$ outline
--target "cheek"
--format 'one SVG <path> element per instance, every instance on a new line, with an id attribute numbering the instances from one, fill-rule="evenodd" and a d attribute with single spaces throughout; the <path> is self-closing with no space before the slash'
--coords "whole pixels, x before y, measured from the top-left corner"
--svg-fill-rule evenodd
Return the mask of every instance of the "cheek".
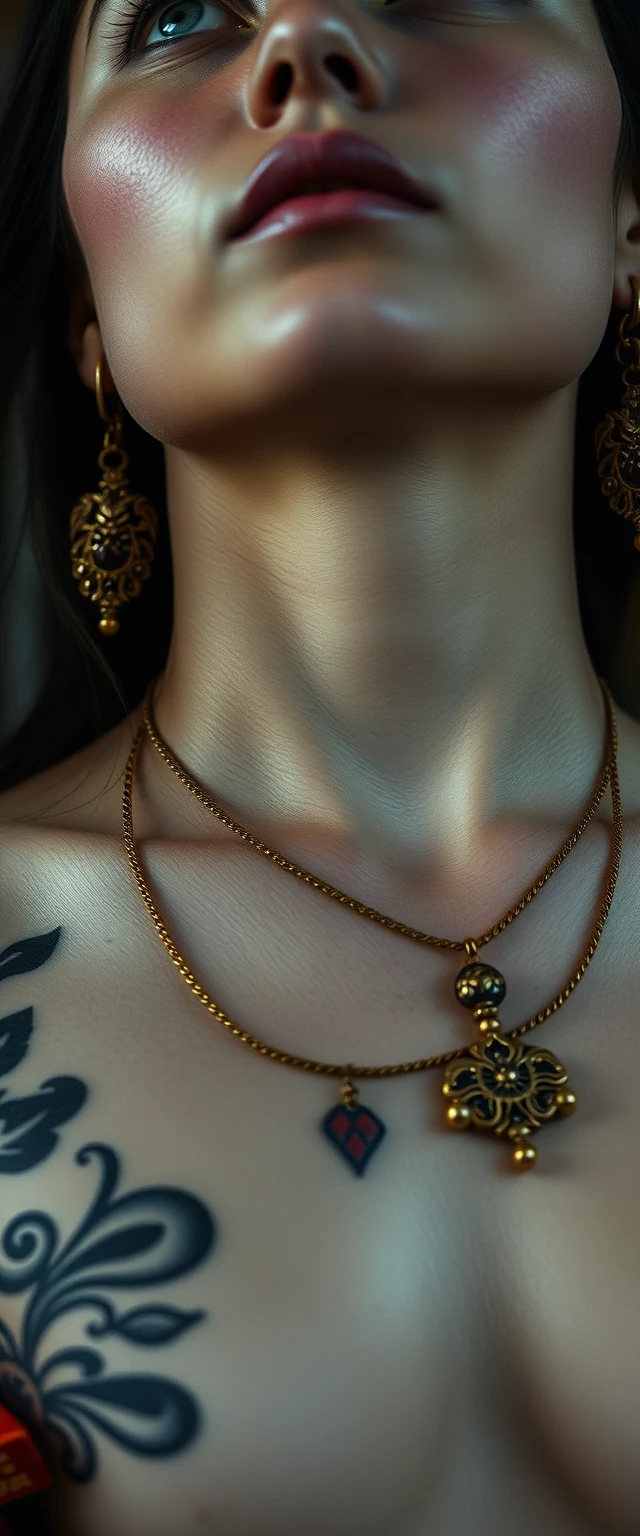
<path id="1" fill-rule="evenodd" d="M 588 55 L 549 58 L 511 42 L 502 49 L 459 49 L 440 83 L 447 120 L 456 123 L 461 165 L 471 173 L 469 190 L 480 212 L 483 200 L 492 204 L 492 214 L 503 224 L 526 214 L 531 222 L 531 237 L 535 241 L 538 219 L 549 213 L 568 219 L 574 210 L 592 216 L 612 214 L 612 175 L 621 124 L 621 105 L 616 81 L 608 60 Z"/>
<path id="2" fill-rule="evenodd" d="M 216 125 L 211 120 L 210 99 L 206 114 L 176 95 L 176 100 L 146 105 L 136 100 L 127 116 L 123 111 L 116 120 L 104 120 L 68 139 L 63 164 L 63 181 L 68 207 L 88 264 L 96 298 L 107 302 L 120 268 L 126 264 L 126 281 L 134 277 L 131 261 L 144 261 L 148 279 L 153 280 L 156 265 L 151 252 L 161 251 L 171 233 L 181 231 L 183 240 L 194 214 L 195 171 L 216 141 Z"/>
<path id="3" fill-rule="evenodd" d="M 221 186 L 220 155 L 229 133 L 228 104 L 212 101 L 213 92 L 204 85 L 151 101 L 133 86 L 127 101 L 107 105 L 93 116 L 70 126 L 63 159 L 63 182 L 68 208 L 86 263 L 102 338 L 115 384 L 128 411 L 152 436 L 166 436 L 166 403 L 162 382 L 172 375 L 180 345 L 187 345 L 195 321 L 198 332 L 214 294 L 215 263 L 212 254 L 218 201 L 228 195 Z"/>
<path id="4" fill-rule="evenodd" d="M 474 49 L 451 70 L 448 99 L 442 98 L 446 123 L 455 125 L 454 164 L 460 167 L 460 247 L 502 305 L 513 306 L 510 346 L 536 366 L 536 358 L 561 384 L 584 370 L 600 344 L 611 308 L 615 256 L 613 173 L 621 123 L 621 103 L 613 70 L 595 54 L 543 52 L 511 42 L 482 56 Z"/>

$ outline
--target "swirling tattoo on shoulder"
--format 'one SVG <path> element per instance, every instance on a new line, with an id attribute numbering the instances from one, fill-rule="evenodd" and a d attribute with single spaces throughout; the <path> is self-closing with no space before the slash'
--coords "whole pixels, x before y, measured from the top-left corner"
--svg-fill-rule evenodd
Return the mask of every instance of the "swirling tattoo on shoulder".
<path id="1" fill-rule="evenodd" d="M 90 1340 L 117 1337 L 145 1349 L 166 1346 L 205 1317 L 203 1310 L 187 1311 L 173 1305 L 146 1304 L 119 1312 L 109 1294 L 120 1288 L 145 1288 L 184 1276 L 204 1260 L 213 1247 L 217 1229 L 203 1202 L 184 1190 L 168 1186 L 145 1187 L 116 1197 L 120 1165 L 114 1149 L 98 1143 L 82 1147 L 75 1159 L 81 1166 L 97 1163 L 100 1184 L 85 1216 L 64 1243 L 51 1216 L 41 1211 L 25 1211 L 12 1220 L 0 1237 L 0 1295 L 29 1292 L 19 1339 L 0 1322 L 0 1395 L 36 1432 L 49 1431 L 60 1445 L 62 1470 L 75 1482 L 87 1482 L 97 1471 L 96 1429 L 128 1451 L 146 1457 L 163 1457 L 180 1451 L 192 1442 L 200 1426 L 202 1414 L 195 1397 L 180 1384 L 161 1375 L 134 1372 L 111 1376 L 103 1350 L 82 1344 L 46 1354 L 45 1334 L 63 1314 L 80 1309 L 95 1315 L 83 1331 Z"/>
<path id="2" fill-rule="evenodd" d="M 0 1088 L 0 1174 L 16 1174 L 32 1169 L 47 1159 L 57 1146 L 59 1129 L 78 1113 L 87 1099 L 87 1087 L 79 1078 L 70 1076 L 56 1076 L 45 1081 L 33 1094 L 17 1097 L 4 1087 Z M 0 954 L 0 983 L 11 977 L 34 971 L 46 963 L 57 948 L 62 932 L 59 927 L 41 935 L 14 942 Z M 22 1061 L 28 1050 L 33 1030 L 33 1007 L 28 1007 L 0 1018 L 0 1078 L 10 1074 Z"/>
<path id="3" fill-rule="evenodd" d="M 98 1431 L 135 1456 L 160 1457 L 176 1454 L 192 1443 L 202 1423 L 202 1408 L 188 1388 L 163 1375 L 139 1371 L 111 1374 L 103 1341 L 114 1337 L 143 1350 L 166 1347 L 206 1317 L 205 1311 L 146 1301 L 119 1311 L 112 1294 L 120 1289 L 146 1289 L 184 1277 L 205 1260 L 215 1244 L 216 1225 L 205 1205 L 193 1193 L 171 1186 L 149 1186 L 118 1195 L 121 1161 L 112 1146 L 90 1142 L 77 1152 L 75 1162 L 84 1168 L 97 1167 L 98 1185 L 75 1229 L 64 1238 L 53 1215 L 36 1209 L 20 1212 L 0 1232 L 0 1296 L 26 1295 L 19 1329 L 11 1329 L 0 1315 L 0 1398 L 32 1431 L 47 1458 L 52 1444 L 56 1447 L 62 1472 L 77 1484 L 89 1481 L 98 1471 Z M 0 1174 L 17 1174 L 37 1167 L 56 1150 L 60 1131 L 86 1103 L 88 1087 L 75 1076 L 55 1076 L 24 1097 L 0 1088 Z M 53 955 L 63 931 L 59 929 L 13 943 L 0 954 L 0 981 L 35 970 Z M 0 1077 L 10 1074 L 25 1058 L 33 1030 L 32 1006 L 0 1018 Z M 80 1340 L 72 1346 L 47 1352 L 47 1334 L 57 1319 L 74 1311 L 85 1315 L 79 1323 Z"/>

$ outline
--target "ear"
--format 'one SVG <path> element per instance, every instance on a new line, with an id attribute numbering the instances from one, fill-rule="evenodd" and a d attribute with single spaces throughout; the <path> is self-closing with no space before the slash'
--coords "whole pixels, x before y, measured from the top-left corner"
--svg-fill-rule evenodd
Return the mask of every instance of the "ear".
<path id="1" fill-rule="evenodd" d="M 88 279 L 85 275 L 72 290 L 69 302 L 69 344 L 77 366 L 79 376 L 85 386 L 94 393 L 96 386 L 96 370 L 104 351 L 100 329 Z M 115 386 L 105 358 L 103 369 L 103 386 L 106 393 L 114 392 Z"/>
<path id="2" fill-rule="evenodd" d="M 634 276 L 640 281 L 640 205 L 633 187 L 628 181 L 622 189 L 616 216 L 615 275 L 613 295 L 613 305 L 620 309 L 632 308 L 634 300 L 634 290 L 630 279 Z"/>

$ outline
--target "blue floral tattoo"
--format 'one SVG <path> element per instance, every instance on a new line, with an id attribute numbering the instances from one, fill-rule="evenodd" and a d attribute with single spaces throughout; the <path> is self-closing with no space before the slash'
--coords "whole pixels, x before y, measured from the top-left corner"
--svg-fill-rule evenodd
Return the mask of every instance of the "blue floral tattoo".
<path id="1" fill-rule="evenodd" d="M 37 1092 L 26 1097 L 12 1097 L 6 1089 L 0 1089 L 0 1174 L 24 1172 L 42 1163 L 58 1144 L 57 1130 L 81 1110 L 87 1096 L 87 1088 L 77 1077 L 57 1076 L 44 1081 Z M 59 941 L 63 929 L 57 928 L 50 932 L 30 939 L 15 942 L 0 954 L 0 981 L 38 969 L 51 957 Z M 0 1019 L 0 1077 L 15 1069 L 26 1054 L 33 1028 L 33 1009 L 29 1007 Z"/>
<path id="2" fill-rule="evenodd" d="M 29 1293 L 18 1339 L 0 1317 L 0 1398 L 34 1429 L 37 1438 L 50 1432 L 60 1445 L 62 1468 L 74 1482 L 86 1482 L 97 1473 L 96 1429 L 132 1453 L 157 1458 L 179 1452 L 194 1440 L 202 1415 L 194 1395 L 173 1380 L 149 1373 L 110 1375 L 103 1351 L 83 1343 L 46 1354 L 45 1334 L 63 1314 L 81 1309 L 94 1314 L 83 1335 L 91 1340 L 117 1337 L 142 1348 L 167 1346 L 204 1317 L 204 1311 L 185 1311 L 175 1306 L 146 1304 L 118 1312 L 112 1291 L 157 1285 L 187 1274 L 206 1258 L 215 1243 L 216 1227 L 206 1207 L 192 1194 L 169 1186 L 152 1186 L 116 1196 L 121 1166 L 113 1148 L 99 1143 L 84 1146 L 75 1157 L 79 1165 L 98 1164 L 99 1186 L 86 1215 L 65 1243 L 51 1215 L 31 1210 L 15 1216 L 0 1234 L 0 1296 Z M 60 1076 L 47 1079 L 34 1094 L 19 1098 L 0 1088 L 0 1173 L 18 1174 L 41 1164 L 57 1148 L 59 1129 L 83 1108 L 88 1088 L 78 1077 Z M 54 953 L 63 929 L 57 928 L 48 933 L 13 943 L 0 954 L 0 980 L 37 970 Z M 12 1072 L 26 1056 L 33 1028 L 33 1009 L 29 1007 L 0 1020 L 0 1077 Z"/>
<path id="3" fill-rule="evenodd" d="M 45 1212 L 28 1211 L 12 1219 L 0 1238 L 0 1293 L 32 1292 L 23 1317 L 20 1343 L 0 1322 L 0 1395 L 19 1417 L 54 1434 L 62 1446 L 62 1468 L 75 1482 L 86 1482 L 97 1472 L 97 1455 L 92 1431 L 98 1429 L 129 1451 L 149 1458 L 179 1452 L 192 1441 L 200 1425 L 200 1410 L 193 1395 L 166 1377 L 147 1374 L 108 1375 L 102 1351 L 84 1346 L 65 1348 L 42 1358 L 42 1340 L 53 1323 L 68 1311 L 83 1308 L 98 1314 L 85 1328 L 85 1335 L 93 1339 L 116 1336 L 143 1347 L 167 1345 L 206 1315 L 165 1305 L 145 1305 L 118 1313 L 108 1293 L 120 1287 L 147 1287 L 186 1275 L 208 1255 L 215 1241 L 215 1226 L 205 1206 L 195 1196 L 174 1187 L 148 1187 L 115 1197 L 120 1168 L 115 1151 L 104 1144 L 89 1144 L 77 1152 L 76 1162 L 84 1166 L 96 1159 L 100 1168 L 100 1186 L 87 1214 L 69 1240 L 61 1246 L 57 1226 Z"/>

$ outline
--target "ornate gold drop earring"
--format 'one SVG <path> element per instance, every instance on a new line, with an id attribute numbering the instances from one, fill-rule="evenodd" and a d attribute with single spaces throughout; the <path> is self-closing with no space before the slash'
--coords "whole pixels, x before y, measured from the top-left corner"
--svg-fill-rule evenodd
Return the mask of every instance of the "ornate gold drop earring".
<path id="1" fill-rule="evenodd" d="M 636 531 L 633 545 L 640 551 L 640 335 L 629 334 L 640 329 L 640 285 L 633 275 L 630 280 L 634 291 L 633 311 L 625 310 L 621 322 L 616 356 L 620 364 L 624 362 L 624 348 L 629 349 L 630 359 L 621 376 L 625 387 L 620 411 L 610 411 L 596 429 L 595 438 L 599 474 L 602 481 L 602 490 L 612 510 L 635 523 Z"/>
<path id="2" fill-rule="evenodd" d="M 150 576 L 157 535 L 157 514 L 143 496 L 129 491 L 126 473 L 130 458 L 122 448 L 122 406 L 118 397 L 114 416 L 107 416 L 104 403 L 103 378 L 104 355 L 96 367 L 96 394 L 99 413 L 107 428 L 99 461 L 103 474 L 97 492 L 85 494 L 71 513 L 70 526 L 72 571 L 83 596 L 98 604 L 100 609 L 99 630 L 107 636 L 114 636 L 120 629 L 118 609 L 140 593 L 142 582 Z"/>

